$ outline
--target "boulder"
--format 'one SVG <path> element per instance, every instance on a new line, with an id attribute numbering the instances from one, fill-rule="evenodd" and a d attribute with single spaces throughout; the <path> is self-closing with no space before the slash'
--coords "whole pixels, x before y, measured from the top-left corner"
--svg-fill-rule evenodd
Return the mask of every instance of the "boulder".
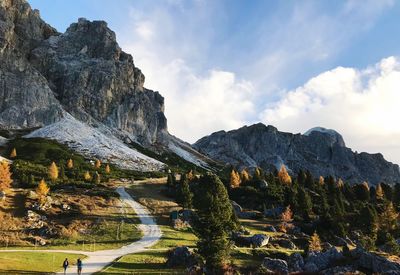
<path id="1" fill-rule="evenodd" d="M 359 268 L 365 269 L 375 273 L 383 274 L 387 274 L 391 273 L 396 274 L 400 274 L 400 263 L 394 262 L 382 256 L 366 251 L 359 247 L 350 251 L 350 255 L 355 259 L 355 265 Z"/>
<path id="2" fill-rule="evenodd" d="M 303 271 L 304 267 L 304 260 L 302 256 L 298 253 L 294 253 L 290 255 L 287 262 L 289 267 L 289 271 L 292 272 L 299 272 Z"/>
<path id="3" fill-rule="evenodd" d="M 356 269 L 354 266 L 350 265 L 346 266 L 337 266 L 324 270 L 319 273 L 322 275 L 346 275 L 350 274 L 355 275 L 364 275 L 364 273 L 360 271 L 356 270 Z"/>
<path id="4" fill-rule="evenodd" d="M 267 245 L 269 241 L 270 237 L 263 234 L 257 234 L 250 237 L 251 242 L 254 247 L 263 247 Z"/>
<path id="5" fill-rule="evenodd" d="M 267 257 L 265 257 L 262 263 L 262 266 L 268 271 L 266 272 L 270 272 L 274 274 L 289 274 L 289 271 L 287 262 L 283 260 L 279 259 L 275 259 Z"/>
<path id="6" fill-rule="evenodd" d="M 265 231 L 270 232 L 277 232 L 277 231 L 274 226 L 270 225 L 269 225 L 265 227 Z"/>
<path id="7" fill-rule="evenodd" d="M 343 254 L 336 249 L 336 247 L 332 247 L 332 248 L 328 250 L 325 252 L 310 252 L 307 258 L 306 259 L 306 265 L 305 267 L 306 271 L 311 272 L 315 272 L 317 271 L 313 270 L 307 269 L 307 267 L 311 267 L 314 269 L 314 264 L 316 267 L 318 272 L 319 271 L 326 269 L 336 262 L 338 260 L 343 258 Z"/>
<path id="8" fill-rule="evenodd" d="M 283 248 L 294 250 L 297 249 L 296 245 L 291 241 L 287 239 L 280 239 L 276 241 L 278 242 L 277 243 Z"/>
<path id="9" fill-rule="evenodd" d="M 169 267 L 189 267 L 194 265 L 195 263 L 195 259 L 194 255 L 190 252 L 189 248 L 185 246 L 181 246 L 173 249 L 168 252 L 168 258 L 166 264 Z"/>

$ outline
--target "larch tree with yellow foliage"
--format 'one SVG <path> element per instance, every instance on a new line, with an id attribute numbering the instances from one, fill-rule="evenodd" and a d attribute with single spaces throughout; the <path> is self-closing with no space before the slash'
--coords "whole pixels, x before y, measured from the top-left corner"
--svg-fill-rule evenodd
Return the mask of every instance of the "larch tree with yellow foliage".
<path id="1" fill-rule="evenodd" d="M 293 213 L 290 207 L 290 206 L 291 205 L 287 206 L 285 210 L 281 215 L 281 221 L 287 223 L 292 222 L 293 220 Z"/>
<path id="2" fill-rule="evenodd" d="M 384 229 L 388 232 L 395 230 L 397 226 L 397 222 L 399 215 L 395 209 L 392 202 L 390 202 L 385 204 L 384 209 L 380 215 L 379 218 L 380 224 L 379 226 Z"/>
<path id="3" fill-rule="evenodd" d="M 16 148 L 13 148 L 10 154 L 10 158 L 13 159 L 17 157 L 17 153 Z"/>
<path id="4" fill-rule="evenodd" d="M 240 177 L 242 182 L 246 182 L 250 181 L 250 176 L 246 169 L 243 169 L 240 174 Z"/>
<path id="5" fill-rule="evenodd" d="M 110 167 L 108 163 L 105 168 L 105 172 L 108 174 L 110 174 L 111 170 L 110 171 Z"/>
<path id="6" fill-rule="evenodd" d="M 260 168 L 258 167 L 257 166 L 254 172 L 254 178 L 258 180 L 261 180 L 262 176 L 262 172 Z"/>
<path id="7" fill-rule="evenodd" d="M 95 164 L 95 168 L 98 169 L 101 167 L 101 161 L 97 159 L 96 158 Z"/>
<path id="8" fill-rule="evenodd" d="M 55 162 L 52 162 L 49 168 L 48 173 L 49 177 L 53 182 L 57 180 L 59 175 L 59 171 L 57 165 L 56 166 Z"/>
<path id="9" fill-rule="evenodd" d="M 47 185 L 44 179 L 42 179 L 39 183 L 37 189 L 36 187 L 36 192 L 38 196 L 39 200 L 40 203 L 44 203 L 46 199 L 47 194 L 49 193 L 50 189 Z"/>
<path id="10" fill-rule="evenodd" d="M 194 178 L 194 174 L 192 170 L 191 170 L 186 174 L 186 178 L 187 178 L 189 182 L 193 180 Z"/>
<path id="11" fill-rule="evenodd" d="M 290 185 L 292 182 L 292 180 L 286 169 L 285 165 L 282 165 L 278 173 L 278 177 L 279 181 L 283 184 Z"/>
<path id="12" fill-rule="evenodd" d="M 319 236 L 315 231 L 314 233 L 311 237 L 309 241 L 308 251 L 311 252 L 317 252 L 322 250 L 320 237 Z"/>
<path id="13" fill-rule="evenodd" d="M 89 172 L 87 170 L 84 174 L 84 180 L 88 182 L 89 180 L 90 182 L 92 178 Z"/>
<path id="14" fill-rule="evenodd" d="M 376 193 L 376 199 L 379 200 L 383 200 L 384 196 L 384 192 L 382 187 L 381 184 L 378 184 L 376 188 L 375 195 Z"/>
<path id="15" fill-rule="evenodd" d="M 74 166 L 73 160 L 71 159 L 70 158 L 67 162 L 67 167 L 68 169 L 72 169 Z"/>
<path id="16" fill-rule="evenodd" d="M 319 179 L 319 185 L 322 186 L 325 184 L 325 180 L 323 176 L 320 176 Z"/>
<path id="17" fill-rule="evenodd" d="M 230 186 L 233 188 L 239 187 L 241 182 L 240 176 L 238 172 L 232 169 L 230 176 Z"/>
<path id="18" fill-rule="evenodd" d="M 12 178 L 12 173 L 11 173 L 9 164 L 7 161 L 4 161 L 0 162 L 0 189 L 1 191 L 5 191 L 9 189 L 13 181 Z"/>

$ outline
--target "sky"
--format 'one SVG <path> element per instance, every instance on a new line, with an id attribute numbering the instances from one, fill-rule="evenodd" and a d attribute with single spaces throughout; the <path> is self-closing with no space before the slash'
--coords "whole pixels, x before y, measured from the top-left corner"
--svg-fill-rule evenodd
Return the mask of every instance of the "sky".
<path id="1" fill-rule="evenodd" d="M 400 1 L 390 0 L 307 1 L 239 0 L 80 0 L 28 0 L 32 7 L 40 10 L 41 17 L 60 32 L 64 31 L 81 16 L 91 20 L 106 20 L 110 28 L 116 32 L 118 42 L 123 50 L 133 55 L 135 64 L 146 76 L 146 87 L 160 92 L 165 98 L 165 111 L 171 133 L 191 143 L 204 136 L 220 130 L 230 130 L 258 122 L 273 125 L 283 132 L 303 133 L 313 127 L 319 126 L 336 130 L 343 135 L 346 145 L 359 152 L 382 153 L 386 159 L 400 164 L 400 52 Z"/>

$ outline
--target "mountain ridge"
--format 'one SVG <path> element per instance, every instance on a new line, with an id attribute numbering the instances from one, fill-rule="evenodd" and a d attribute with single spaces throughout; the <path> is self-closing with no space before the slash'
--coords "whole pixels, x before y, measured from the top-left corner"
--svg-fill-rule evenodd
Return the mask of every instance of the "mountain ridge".
<path id="1" fill-rule="evenodd" d="M 313 130 L 305 134 L 281 132 L 274 126 L 259 123 L 248 126 L 244 126 L 238 129 L 229 131 L 219 131 L 198 140 L 192 147 L 218 161 L 236 166 L 240 169 L 253 167 L 260 167 L 268 171 L 274 171 L 284 164 L 294 174 L 301 170 L 308 170 L 316 176 L 326 176 L 330 175 L 354 183 L 359 183 L 366 181 L 374 185 L 380 182 L 393 183 L 400 182 L 400 171 L 398 165 L 385 160 L 381 153 L 374 154 L 353 152 L 350 148 L 346 147 L 342 136 L 334 130 L 327 130 L 323 128 Z"/>

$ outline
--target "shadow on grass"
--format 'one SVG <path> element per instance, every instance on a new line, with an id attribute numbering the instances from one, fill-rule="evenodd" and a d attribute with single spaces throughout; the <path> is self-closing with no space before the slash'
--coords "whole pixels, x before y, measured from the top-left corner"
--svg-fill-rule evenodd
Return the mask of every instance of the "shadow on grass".
<path id="1" fill-rule="evenodd" d="M 30 271 L 12 270 L 6 270 L 0 269 L 0 274 L 20 275 L 39 275 L 54 274 L 51 272 L 48 273 L 36 271 Z"/>

